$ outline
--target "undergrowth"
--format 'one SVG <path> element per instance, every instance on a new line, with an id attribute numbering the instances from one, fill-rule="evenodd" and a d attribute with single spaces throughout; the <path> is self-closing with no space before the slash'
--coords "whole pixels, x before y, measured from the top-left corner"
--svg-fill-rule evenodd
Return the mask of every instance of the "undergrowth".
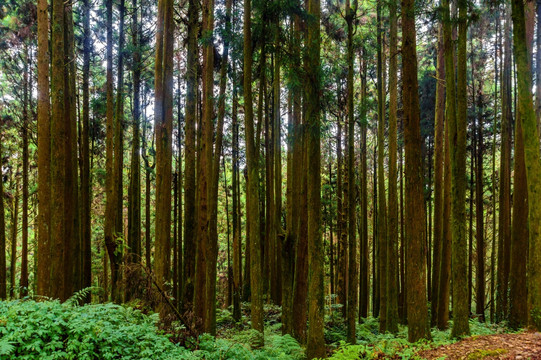
<path id="1" fill-rule="evenodd" d="M 400 325 L 398 334 L 379 333 L 379 323 L 377 318 L 370 317 L 363 320 L 363 324 L 357 324 L 357 345 L 346 344 L 346 331 L 345 322 L 342 318 L 340 311 L 333 311 L 326 318 L 326 326 L 325 337 L 334 351 L 330 359 L 339 360 L 370 359 L 418 359 L 416 354 L 420 351 L 452 343 L 460 339 L 452 339 L 450 334 L 451 322 L 448 330 L 443 331 L 436 329 L 432 329 L 432 341 L 421 340 L 415 343 L 407 342 L 407 327 Z M 471 336 L 489 335 L 509 331 L 505 327 L 495 324 L 483 323 L 473 318 L 470 322 Z"/>
<path id="2" fill-rule="evenodd" d="M 265 346 L 256 348 L 252 342 L 255 335 L 252 330 L 245 330 L 230 338 L 215 338 L 206 334 L 201 336 L 192 349 L 187 349 L 172 342 L 169 335 L 158 329 L 158 314 L 146 315 L 132 308 L 109 303 L 78 306 L 75 300 L 63 303 L 52 301 L 35 302 L 31 300 L 23 301 L 0 301 L 0 360 L 9 359 L 37 359 L 42 360 L 65 359 L 146 359 L 150 360 L 185 359 L 220 359 L 259 360 L 268 359 L 299 360 L 303 358 L 303 350 L 293 337 L 280 335 L 276 325 L 271 325 L 265 335 Z"/>

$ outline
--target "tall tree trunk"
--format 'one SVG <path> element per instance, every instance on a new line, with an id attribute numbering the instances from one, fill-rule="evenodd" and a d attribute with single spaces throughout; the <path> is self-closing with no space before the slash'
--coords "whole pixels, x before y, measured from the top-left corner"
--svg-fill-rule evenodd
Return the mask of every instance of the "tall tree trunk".
<path id="1" fill-rule="evenodd" d="M 162 288 L 171 280 L 171 263 L 170 259 L 171 241 L 171 195 L 172 173 L 172 127 L 173 67 L 173 49 L 174 45 L 173 36 L 174 32 L 173 11 L 173 0 L 160 0 L 158 6 L 158 14 L 156 38 L 155 83 L 155 119 L 156 163 L 156 194 L 155 227 L 155 267 L 156 280 Z M 165 303 L 161 303 L 158 307 L 161 316 L 165 315 L 166 311 Z"/>
<path id="2" fill-rule="evenodd" d="M 197 119 L 197 109 L 196 94 L 197 90 L 198 52 L 197 38 L 198 30 L 198 19 L 199 15 L 198 2 L 194 0 L 189 0 L 188 7 L 188 38 L 186 80 L 185 136 L 185 153 L 184 157 L 185 169 L 184 214 L 184 257 L 183 261 L 184 269 L 184 286 L 182 290 L 182 301 L 183 305 L 186 309 L 190 308 L 193 301 L 194 291 L 195 262 L 196 248 L 195 234 L 196 226 L 195 217 L 196 201 L 195 199 L 196 187 L 195 151 L 196 143 L 195 131 Z"/>
<path id="3" fill-rule="evenodd" d="M 233 82 L 233 95 L 232 118 L 232 164 L 233 210 L 232 220 L 233 222 L 233 318 L 238 322 L 241 318 L 241 311 L 240 304 L 242 288 L 242 249 L 241 238 L 240 197 L 240 186 L 239 157 L 239 134 L 238 111 L 238 90 L 236 68 L 234 63 L 232 76 Z"/>
<path id="4" fill-rule="evenodd" d="M 82 256 L 79 209 L 79 195 L 77 150 L 78 142 L 76 94 L 77 94 L 76 83 L 77 76 L 76 71 L 75 43 L 73 13 L 73 1 L 68 1 L 65 5 L 64 19 L 65 53 L 65 84 L 66 90 L 64 104 L 66 129 L 68 136 L 64 141 L 66 146 L 66 161 L 65 165 L 66 175 L 66 187 L 65 192 L 66 204 L 64 210 L 64 220 L 66 224 L 66 232 L 64 236 L 64 244 L 66 281 L 64 295 L 66 299 L 70 297 L 74 291 L 80 290 L 82 282 L 81 277 Z"/>
<path id="5" fill-rule="evenodd" d="M 274 61 L 273 104 L 273 131 L 274 151 L 273 155 L 274 159 L 274 184 L 271 185 L 274 187 L 274 219 L 273 236 L 272 240 L 275 248 L 273 260 L 274 265 L 271 280 L 271 297 L 276 305 L 281 305 L 282 293 L 282 282 L 281 253 L 285 236 L 281 225 L 282 203 L 282 171 L 281 148 L 281 73 L 281 45 L 280 36 L 281 30 L 280 17 L 276 15 L 275 24 L 275 37 L 274 44 L 275 48 Z"/>
<path id="6" fill-rule="evenodd" d="M 82 268 L 83 272 L 82 279 L 82 288 L 89 288 L 92 284 L 92 267 L 91 230 L 91 193 L 90 160 L 90 99 L 89 88 L 90 66 L 91 39 L 90 28 L 90 14 L 91 4 L 89 0 L 84 0 L 83 5 L 83 69 L 82 74 L 83 78 L 82 89 L 83 94 L 82 105 L 83 116 L 82 121 L 81 154 L 82 154 L 81 189 L 81 240 L 83 257 L 82 262 Z M 90 293 L 85 300 L 88 304 L 91 300 Z"/>
<path id="7" fill-rule="evenodd" d="M 348 258 L 348 290 L 347 313 L 347 339 L 349 343 L 356 344 L 356 326 L 358 306 L 358 286 L 357 255 L 356 220 L 356 185 L 354 167 L 355 162 L 354 139 L 355 132 L 354 109 L 353 99 L 354 95 L 354 72 L 353 25 L 356 16 L 357 6 L 357 1 L 353 0 L 353 4 L 350 6 L 350 0 L 346 0 L 346 19 L 348 32 L 347 49 L 347 61 L 348 65 L 347 86 L 348 131 L 348 168 L 347 172 L 348 184 Z"/>
<path id="8" fill-rule="evenodd" d="M 444 159 L 444 127 L 445 105 L 445 81 L 444 52 L 442 34 L 442 28 L 440 24 L 438 31 L 437 76 L 435 114 L 435 145 L 434 168 L 434 224 L 433 247 L 432 293 L 431 312 L 431 325 L 436 325 L 439 309 L 438 309 L 440 293 L 439 292 L 440 287 L 439 283 L 440 279 L 443 226 L 443 181 Z"/>
<path id="9" fill-rule="evenodd" d="M 403 85 L 404 130 L 406 158 L 406 218 L 407 252 L 408 261 L 406 265 L 408 296 L 407 302 L 408 312 L 408 341 L 413 342 L 423 338 L 431 339 L 428 318 L 428 312 L 426 300 L 426 260 L 424 244 L 425 229 L 424 225 L 425 213 L 423 192 L 422 165 L 422 156 L 421 152 L 422 142 L 420 130 L 420 115 L 417 74 L 416 37 L 414 6 L 414 0 L 402 0 L 402 63 Z"/>
<path id="10" fill-rule="evenodd" d="M 18 225 L 19 203 L 19 177 L 15 175 L 16 179 L 15 184 L 15 195 L 12 200 L 11 228 L 11 240 L 10 263 L 10 277 L 9 296 L 11 299 L 15 299 L 16 277 L 17 241 Z M 17 167 L 16 175 L 19 171 L 19 167 Z"/>
<path id="11" fill-rule="evenodd" d="M 244 92 L 245 116 L 245 130 L 247 173 L 247 194 L 246 198 L 247 204 L 247 223 L 249 228 L 250 254 L 250 258 L 251 308 L 251 316 L 252 328 L 263 333 L 263 286 L 261 270 L 261 241 L 259 219 L 259 207 L 258 192 L 259 180 L 258 149 L 255 145 L 255 136 L 253 116 L 252 87 L 252 75 L 251 77 L 253 57 L 252 50 L 251 17 L 251 0 L 244 0 Z"/>
<path id="12" fill-rule="evenodd" d="M 496 293 L 496 306 L 495 319 L 498 323 L 506 318 L 507 308 L 508 279 L 510 258 L 511 228 L 510 172 L 511 164 L 511 134 L 512 114 L 511 83 L 511 48 L 510 27 L 511 19 L 507 10 L 504 31 L 504 57 L 501 88 L 502 92 L 501 126 L 502 132 L 501 136 L 500 187 L 499 201 L 500 205 L 499 218 L 498 248 L 497 261 L 498 267 Z"/>
<path id="13" fill-rule="evenodd" d="M 28 105 L 29 79 L 28 68 L 29 67 L 28 48 L 25 44 L 24 49 L 23 91 L 22 116 L 23 120 L 22 129 L 22 183 L 22 233 L 21 256 L 21 266 L 19 288 L 20 286 L 20 297 L 22 298 L 28 294 L 29 281 L 28 283 L 28 195 L 29 197 L 28 190 L 29 183 L 28 179 L 29 165 L 28 133 L 30 124 L 28 116 Z"/>
<path id="14" fill-rule="evenodd" d="M 116 250 L 116 243 L 114 231 L 115 223 L 115 207 L 114 192 L 115 180 L 113 172 L 114 148 L 114 121 L 113 76 L 113 40 L 112 17 L 112 0 L 106 0 L 106 26 L 107 30 L 106 51 L 106 61 L 107 63 L 106 76 L 106 140 L 105 144 L 106 150 L 106 162 L 105 166 L 106 172 L 106 201 L 104 230 L 105 240 L 105 244 L 107 248 L 107 252 L 110 258 L 114 258 Z M 111 270 L 116 271 L 113 267 L 113 261 L 111 261 Z"/>
<path id="15" fill-rule="evenodd" d="M 203 92 L 205 97 L 203 105 L 203 132 L 207 131 L 206 126 L 208 122 L 210 134 L 205 133 L 208 138 L 210 156 L 209 169 L 209 215 L 210 223 L 208 228 L 209 238 L 209 252 L 207 256 L 206 272 L 208 280 L 206 284 L 207 301 L 206 312 L 207 321 L 205 326 L 209 328 L 208 332 L 215 334 L 216 324 L 216 273 L 218 249 L 217 216 L 218 190 L 220 167 L 220 161 L 222 153 L 223 132 L 225 113 L 225 92 L 227 76 L 227 68 L 229 49 L 229 40 L 224 41 L 224 51 L 222 57 L 222 66 L 220 76 L 220 97 L 218 107 L 218 119 L 216 127 L 216 138 L 214 147 L 212 146 L 213 132 L 213 78 L 213 45 L 210 40 L 203 48 Z M 204 3 L 203 10 L 203 29 L 204 33 L 212 34 L 214 27 L 214 0 Z M 226 6 L 226 33 L 230 33 L 231 1 Z"/>
<path id="16" fill-rule="evenodd" d="M 120 0 L 119 9 L 119 37 L 117 71 L 117 91 L 115 105 L 114 135 L 113 146 L 114 152 L 113 171 L 114 183 L 113 188 L 114 210 L 114 225 L 115 249 L 113 253 L 109 252 L 111 267 L 111 290 L 112 300 L 117 303 L 122 302 L 122 295 L 120 287 L 121 277 L 121 271 L 120 267 L 123 255 L 119 247 L 123 234 L 123 149 L 124 105 L 124 69 L 123 65 L 124 59 L 123 55 L 125 38 L 124 37 L 124 26 L 125 0 Z"/>
<path id="17" fill-rule="evenodd" d="M 66 168 L 67 156 L 65 143 L 69 133 L 66 127 L 64 108 L 66 85 L 65 81 L 64 34 L 64 2 L 60 0 L 54 0 L 51 4 L 52 11 L 51 20 L 51 44 L 52 52 L 51 75 L 51 100 L 52 104 L 51 111 L 51 151 L 50 166 L 51 176 L 50 180 L 51 188 L 51 199 L 55 199 L 51 204 L 50 247 L 51 259 L 48 270 L 50 275 L 50 297 L 65 300 L 64 288 L 65 290 L 64 245 L 66 226 L 64 210 L 66 203 Z"/>
<path id="18" fill-rule="evenodd" d="M 517 67 L 518 109 L 521 120 L 528 188 L 529 214 L 529 237 L 528 270 L 528 301 L 530 308 L 530 314 L 529 325 L 537 330 L 541 330 L 541 253 L 540 249 L 541 225 L 541 204 L 539 200 L 541 193 L 541 164 L 539 158 L 539 138 L 537 126 L 537 121 L 533 105 L 533 100 L 531 92 L 532 82 L 528 56 L 524 5 L 522 1 L 512 0 L 512 7 L 514 51 Z"/>
<path id="19" fill-rule="evenodd" d="M 132 56 L 133 88 L 133 109 L 132 142 L 130 172 L 130 180 L 128 194 L 128 264 L 137 264 L 141 262 L 141 203 L 140 146 L 140 119 L 141 107 L 140 103 L 141 81 L 141 58 L 139 40 L 139 36 L 138 4 L 137 0 L 132 0 L 132 16 L 131 31 L 133 51 Z M 132 290 L 127 288 L 126 291 L 126 302 L 132 297 Z"/>
<path id="20" fill-rule="evenodd" d="M 337 224 L 338 231 L 337 258 L 338 267 L 337 282 L 337 303 L 342 305 L 342 315 L 346 317 L 347 292 L 347 235 L 345 227 L 347 227 L 345 220 L 344 212 L 345 204 L 343 182 L 344 178 L 343 173 L 344 164 L 343 166 L 342 139 L 343 139 L 342 132 L 343 127 L 341 115 L 337 120 L 337 137 L 336 141 L 337 145 L 337 217 L 338 215 Z M 337 88 L 340 89 L 340 83 L 337 78 Z M 338 91 L 337 98 L 340 98 L 340 91 Z"/>
<path id="21" fill-rule="evenodd" d="M 484 150 L 483 127 L 484 127 L 483 120 L 484 113 L 483 96 L 483 82 L 481 77 L 477 91 L 478 91 L 477 137 L 476 166 L 476 183 L 475 187 L 476 191 L 476 249 L 477 257 L 476 261 L 477 265 L 476 274 L 476 313 L 479 317 L 480 321 L 485 321 L 485 256 L 484 209 L 484 203 L 483 158 Z"/>
<path id="22" fill-rule="evenodd" d="M 38 56 L 37 63 L 38 72 L 37 79 L 37 91 L 38 95 L 37 106 L 38 152 L 38 229 L 37 270 L 37 294 L 46 296 L 50 295 L 50 262 L 51 258 L 50 253 L 50 217 L 51 211 L 50 202 L 51 190 L 50 186 L 51 144 L 50 115 L 49 110 L 50 106 L 49 87 L 49 27 L 48 4 L 47 0 L 39 0 L 37 11 Z"/>
<path id="23" fill-rule="evenodd" d="M 306 7 L 308 18 L 306 25 L 306 49 L 304 63 L 306 78 L 304 90 L 305 94 L 305 107 L 307 154 L 307 202 L 307 210 L 308 264 L 309 268 L 308 287 L 308 311 L 307 358 L 325 357 L 324 322 L 324 254 L 321 232 L 321 201 L 320 194 L 321 186 L 320 163 L 320 92 L 321 88 L 320 67 L 320 0 L 306 0 Z"/>
<path id="24" fill-rule="evenodd" d="M 387 209 L 385 193 L 384 159 L 385 110 L 385 101 L 386 95 L 385 90 L 384 79 L 383 42 L 383 28 L 381 12 L 381 2 L 377 4 L 378 23 L 377 37 L 378 41 L 377 52 L 378 114 L 378 131 L 377 135 L 378 151 L 378 167 L 377 165 L 378 187 L 380 190 L 378 201 L 378 211 L 377 215 L 378 219 L 378 279 L 380 306 L 379 317 L 379 326 L 380 332 L 385 332 L 387 328 L 386 320 L 387 314 L 387 261 L 388 239 L 386 217 L 387 219 Z"/>
<path id="25" fill-rule="evenodd" d="M 469 334 L 469 321 L 467 274 L 467 264 L 465 202 L 466 178 L 465 172 L 466 158 L 466 138 L 467 104 L 466 69 L 467 3 L 463 0 L 459 0 L 458 4 L 459 10 L 459 21 L 457 83 L 455 89 L 454 82 L 454 52 L 452 48 L 452 35 L 448 2 L 446 1 L 444 11 L 444 38 L 446 53 L 445 65 L 446 73 L 446 88 L 447 92 L 446 105 L 446 111 L 448 115 L 448 121 L 450 145 L 452 196 L 452 263 L 453 323 L 452 336 L 457 337 Z"/>
<path id="26" fill-rule="evenodd" d="M 398 210 L 397 187 L 397 130 L 398 86 L 398 57 L 397 44 L 398 40 L 397 29 L 397 0 L 390 1 L 390 44 L 389 90 L 390 94 L 389 109 L 389 178 L 388 182 L 389 186 L 388 232 L 387 249 L 387 265 L 386 296 L 387 302 L 386 309 L 387 313 L 386 318 L 386 330 L 392 333 L 398 333 L 398 295 L 399 285 L 397 281 L 398 277 Z"/>
<path id="27" fill-rule="evenodd" d="M 367 153 L 367 129 L 366 108 L 367 90 L 366 81 L 367 65 L 363 55 L 365 51 L 363 47 L 363 51 L 360 55 L 361 67 L 361 151 L 360 198 L 361 233 L 360 234 L 360 274 L 359 287 L 360 297 L 359 316 L 363 318 L 368 317 L 369 303 L 369 256 L 368 233 L 368 192 L 367 188 L 368 184 Z"/>
<path id="28" fill-rule="evenodd" d="M 498 89 L 499 70 L 498 63 L 498 48 L 501 38 L 501 33 L 499 24 L 500 20 L 499 11 L 496 14 L 496 38 L 494 44 L 495 61 L 494 70 L 494 108 L 492 138 L 492 195 L 492 239 L 490 279 L 490 323 L 494 322 L 495 306 L 495 285 L 496 235 L 496 195 L 497 191 L 496 178 L 496 125 L 498 110 L 498 99 L 500 95 Z"/>

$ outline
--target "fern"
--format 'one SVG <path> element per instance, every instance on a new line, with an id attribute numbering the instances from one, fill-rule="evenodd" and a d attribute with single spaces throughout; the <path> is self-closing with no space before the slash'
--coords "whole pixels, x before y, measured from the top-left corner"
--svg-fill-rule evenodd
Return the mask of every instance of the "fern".
<path id="1" fill-rule="evenodd" d="M 10 342 L 3 338 L 4 339 L 0 339 L 0 356 L 5 355 L 3 356 L 11 355 L 15 350 L 15 346 Z"/>
<path id="2" fill-rule="evenodd" d="M 69 298 L 65 301 L 65 304 L 71 306 L 75 306 L 79 304 L 89 295 L 95 291 L 101 290 L 101 288 L 97 287 L 87 287 L 76 292 Z"/>

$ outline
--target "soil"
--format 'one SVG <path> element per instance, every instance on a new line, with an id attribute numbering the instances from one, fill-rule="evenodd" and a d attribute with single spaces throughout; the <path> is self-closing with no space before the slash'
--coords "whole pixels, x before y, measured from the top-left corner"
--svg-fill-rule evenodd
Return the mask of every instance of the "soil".
<path id="1" fill-rule="evenodd" d="M 430 350 L 426 350 L 418 353 L 419 357 L 425 359 L 467 360 L 484 359 L 504 359 L 541 360 L 541 333 L 537 332 L 526 332 L 517 334 L 502 334 L 486 336 L 475 336 L 467 338 L 453 344 L 438 347 Z"/>

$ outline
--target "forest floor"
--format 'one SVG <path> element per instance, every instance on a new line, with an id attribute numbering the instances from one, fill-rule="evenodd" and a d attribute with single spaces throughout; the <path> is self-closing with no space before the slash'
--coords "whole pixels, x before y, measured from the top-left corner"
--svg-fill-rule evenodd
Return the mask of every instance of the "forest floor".
<path id="1" fill-rule="evenodd" d="M 516 334 L 500 334 L 484 336 L 473 336 L 452 344 L 442 346 L 429 350 L 425 350 L 417 354 L 420 358 L 427 359 L 467 360 L 474 359 L 522 359 L 541 360 L 541 333 L 537 332 L 525 332 Z"/>

